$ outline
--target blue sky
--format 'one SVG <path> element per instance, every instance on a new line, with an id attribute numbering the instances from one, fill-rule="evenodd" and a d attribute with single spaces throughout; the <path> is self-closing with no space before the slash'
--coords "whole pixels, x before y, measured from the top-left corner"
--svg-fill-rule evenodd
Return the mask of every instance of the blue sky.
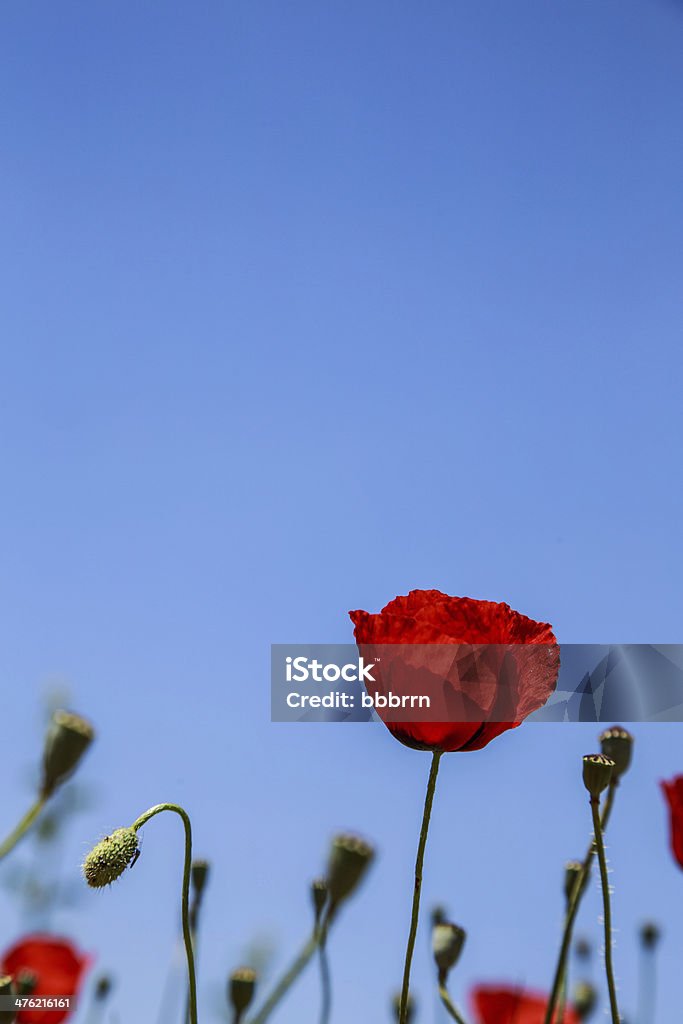
<path id="1" fill-rule="evenodd" d="M 3 742 L 3 819 L 10 824 L 23 808 L 25 767 L 40 745 L 41 694 L 62 682 L 101 732 L 86 771 L 100 799 L 73 827 L 64 861 L 74 869 L 90 842 L 162 799 L 183 801 L 195 822 L 197 851 L 216 860 L 202 940 L 202 997 L 208 1020 L 223 977 L 257 935 L 272 935 L 280 964 L 306 929 L 306 887 L 335 828 L 358 828 L 382 851 L 365 892 L 343 917 L 331 947 L 338 1019 L 380 1019 L 400 977 L 412 864 L 428 762 L 377 727 L 272 725 L 269 721 L 269 644 L 350 642 L 349 608 L 376 609 L 415 586 L 503 601 L 553 625 L 562 642 L 680 642 L 680 439 L 683 6 L 671 0 L 464 2 L 117 4 L 5 4 L 1 15 L 2 223 L 0 410 L 3 491 L 0 686 L 12 720 Z M 471 933 L 455 990 L 484 977 L 548 984 L 559 925 L 562 864 L 583 851 L 590 830 L 578 762 L 595 743 L 593 726 L 530 726 L 444 764 L 428 861 L 424 905 L 440 900 Z M 634 1006 L 633 931 L 646 915 L 663 920 L 661 1020 L 677 1005 L 678 895 L 683 879 L 669 857 L 658 778 L 683 770 L 679 727 L 640 726 L 636 764 L 615 817 L 610 849 L 618 927 L 617 963 L 626 1010 Z M 149 823 L 143 857 L 125 882 L 106 894 L 90 894 L 56 923 L 118 974 L 121 1017 L 153 1021 L 174 938 L 182 840 L 175 820 Z M 433 1002 L 425 932 L 420 940 L 414 980 L 428 1021 Z M 284 1023 L 316 1012 L 314 974 L 279 1014 Z M 588 898 L 581 928 L 599 937 L 596 891 Z"/>

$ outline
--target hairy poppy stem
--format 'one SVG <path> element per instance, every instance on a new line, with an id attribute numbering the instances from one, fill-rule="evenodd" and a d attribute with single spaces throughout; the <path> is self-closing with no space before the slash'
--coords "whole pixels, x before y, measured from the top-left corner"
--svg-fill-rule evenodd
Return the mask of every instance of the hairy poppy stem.
<path id="1" fill-rule="evenodd" d="M 0 845 L 0 860 L 7 856 L 30 829 L 40 814 L 47 801 L 47 797 L 41 796 L 35 802 L 29 810 L 23 817 L 12 831 Z"/>
<path id="2" fill-rule="evenodd" d="M 459 1024 L 465 1024 L 464 1019 L 452 1001 L 445 984 L 441 984 L 439 987 L 439 994 L 442 1003 L 449 1015 Z"/>
<path id="3" fill-rule="evenodd" d="M 611 907 L 607 866 L 599 808 L 599 801 L 598 797 L 592 797 L 590 801 L 598 859 L 600 870 L 603 904 L 605 943 L 605 960 L 612 1024 L 620 1024 L 620 1019 L 617 1003 L 612 956 L 612 948 Z"/>
<path id="4" fill-rule="evenodd" d="M 313 932 L 289 968 L 277 983 L 261 1008 L 250 1020 L 247 1024 L 264 1024 L 272 1012 L 296 981 L 308 964 L 318 948 L 326 942 L 327 934 L 335 918 L 335 911 L 330 909 L 322 923 L 314 928 Z"/>
<path id="5" fill-rule="evenodd" d="M 399 1014 L 399 1024 L 406 1024 L 408 1013 L 408 1005 L 410 973 L 418 925 L 420 898 L 424 858 L 432 807 L 440 761 L 443 751 L 433 751 L 426 795 L 421 829 L 416 859 L 411 921 L 405 960 Z"/>
<path id="6" fill-rule="evenodd" d="M 565 918 L 564 931 L 555 971 L 552 989 L 544 1019 L 544 1024 L 553 1024 L 554 1015 L 557 1007 L 564 978 L 566 973 L 568 957 L 573 935 L 573 929 L 585 888 L 587 879 L 593 859 L 597 851 L 597 843 L 593 837 L 582 863 L 582 868 L 576 880 L 567 912 Z M 610 818 L 619 781 L 614 780 L 610 784 L 602 813 L 601 828 L 605 830 Z"/>
<path id="7" fill-rule="evenodd" d="M 185 837 L 185 850 L 181 907 L 183 936 L 187 960 L 189 985 L 189 1004 L 191 1024 L 197 1024 L 197 1001 L 196 978 L 192 936 L 189 917 L 189 901 L 192 855 L 192 842 L 191 825 L 189 817 L 183 808 L 173 803 L 164 803 L 152 807 L 137 819 L 131 827 L 136 832 L 154 816 L 165 811 L 170 811 L 179 815 L 184 825 Z"/>

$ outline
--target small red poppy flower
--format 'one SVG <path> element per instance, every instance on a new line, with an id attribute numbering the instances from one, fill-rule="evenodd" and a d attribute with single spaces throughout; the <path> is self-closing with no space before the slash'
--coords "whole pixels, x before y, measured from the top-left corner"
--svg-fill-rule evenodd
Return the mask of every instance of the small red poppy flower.
<path id="1" fill-rule="evenodd" d="M 522 990 L 511 986 L 481 985 L 472 990 L 470 997 L 477 1024 L 543 1024 L 547 1007 L 548 997 L 542 994 Z M 568 1005 L 565 1009 L 564 1024 L 580 1024 L 579 1018 L 574 1009 Z"/>
<path id="2" fill-rule="evenodd" d="M 673 855 L 679 865 L 683 868 L 683 775 L 679 775 L 668 781 L 662 781 L 660 785 L 669 806 L 670 820 L 670 842 Z"/>
<path id="3" fill-rule="evenodd" d="M 36 975 L 37 982 L 31 996 L 67 996 L 72 998 L 77 995 L 83 976 L 91 961 L 89 957 L 79 952 L 69 941 L 44 934 L 35 934 L 24 937 L 3 954 L 1 964 L 1 972 L 10 975 L 16 975 L 24 969 Z M 75 1009 L 73 1005 L 68 1009 L 27 1008 L 20 1010 L 16 1018 L 16 1024 L 60 1024 L 68 1019 Z"/>
<path id="4" fill-rule="evenodd" d="M 502 732 L 519 725 L 528 715 L 544 706 L 555 688 L 559 669 L 559 648 L 550 624 L 535 621 L 513 610 L 508 604 L 449 596 L 436 590 L 416 590 L 392 600 L 378 615 L 359 610 L 349 613 L 355 627 L 354 634 L 360 653 L 374 662 L 373 674 L 377 692 L 402 701 L 398 711 L 375 703 L 375 709 L 394 736 L 410 748 L 437 751 L 465 751 L 481 749 Z M 415 699 L 429 694 L 429 710 L 421 710 Z M 374 686 L 366 682 L 368 693 Z"/>

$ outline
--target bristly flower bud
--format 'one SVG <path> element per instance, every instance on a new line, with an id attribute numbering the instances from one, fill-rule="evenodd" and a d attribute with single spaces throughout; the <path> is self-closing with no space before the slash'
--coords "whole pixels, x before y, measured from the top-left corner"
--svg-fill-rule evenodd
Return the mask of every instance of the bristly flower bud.
<path id="1" fill-rule="evenodd" d="M 640 928 L 640 937 L 643 947 L 648 950 L 654 949 L 658 943 L 661 937 L 661 930 L 655 922 L 647 922 Z"/>
<path id="2" fill-rule="evenodd" d="M 611 780 L 617 782 L 628 769 L 631 763 L 634 740 L 632 734 L 622 727 L 615 725 L 603 732 L 600 737 L 602 754 L 614 761 L 614 767 Z"/>
<path id="3" fill-rule="evenodd" d="M 416 1008 L 416 1004 L 413 997 L 410 993 L 408 997 L 406 1017 L 406 1024 L 412 1024 L 415 1017 Z M 392 997 L 392 1007 L 395 1021 L 400 1021 L 400 1014 L 401 994 L 398 993 Z"/>
<path id="4" fill-rule="evenodd" d="M 135 861 L 139 852 L 139 845 L 136 831 L 131 828 L 119 828 L 99 842 L 86 856 L 83 866 L 83 874 L 88 885 L 95 888 L 100 888 L 110 884 L 122 875 L 125 869 Z"/>
<path id="5" fill-rule="evenodd" d="M 575 859 L 566 863 L 565 867 L 564 884 L 564 893 L 567 905 L 570 905 L 575 888 L 583 872 L 583 864 Z"/>
<path id="6" fill-rule="evenodd" d="M 592 800 L 597 800 L 602 792 L 606 789 L 610 782 L 614 766 L 614 761 L 602 754 L 591 754 L 583 757 L 583 782 L 590 795 Z"/>
<path id="7" fill-rule="evenodd" d="M 252 1002 L 256 985 L 256 972 L 250 968 L 245 967 L 235 970 L 229 977 L 229 1000 L 234 1011 L 236 1024 L 241 1018 L 244 1012 Z"/>
<path id="8" fill-rule="evenodd" d="M 432 947 L 434 959 L 437 967 L 439 984 L 445 984 L 448 975 L 459 959 L 464 945 L 466 934 L 462 928 L 452 923 L 445 922 L 436 924 L 432 931 Z"/>
<path id="9" fill-rule="evenodd" d="M 43 773 L 41 787 L 41 796 L 46 799 L 73 773 L 82 757 L 94 739 L 94 729 L 88 721 L 78 715 L 62 710 L 56 710 L 52 717 L 46 735 L 43 758 Z"/>
<path id="10" fill-rule="evenodd" d="M 323 878 L 319 878 L 312 881 L 310 889 L 312 902 L 313 904 L 315 921 L 316 925 L 319 923 L 328 898 L 328 890 L 327 881 Z"/>
<path id="11" fill-rule="evenodd" d="M 208 861 L 204 859 L 194 859 L 191 865 L 191 880 L 193 889 L 196 897 L 200 898 L 207 883 L 210 870 L 210 865 Z"/>
<path id="12" fill-rule="evenodd" d="M 589 982 L 579 982 L 575 987 L 574 992 L 573 1005 L 578 1016 L 581 1021 L 587 1020 L 590 1016 L 595 1008 L 597 1001 L 597 994 L 595 989 Z"/>
<path id="13" fill-rule="evenodd" d="M 353 835 L 341 834 L 333 839 L 328 865 L 327 882 L 331 907 L 337 907 L 343 900 L 347 899 L 360 883 L 374 856 L 374 849 L 370 844 Z"/>
<path id="14" fill-rule="evenodd" d="M 12 976 L 6 975 L 0 975 L 0 997 L 11 996 L 15 994 Z M 14 1024 L 16 1017 L 15 1011 L 11 1009 L 4 1010 L 0 1008 L 0 1024 Z"/>

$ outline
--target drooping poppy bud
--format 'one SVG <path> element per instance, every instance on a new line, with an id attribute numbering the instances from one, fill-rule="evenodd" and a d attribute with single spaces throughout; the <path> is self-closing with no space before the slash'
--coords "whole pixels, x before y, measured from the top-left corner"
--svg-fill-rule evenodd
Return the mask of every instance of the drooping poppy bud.
<path id="1" fill-rule="evenodd" d="M 597 800 L 610 783 L 614 766 L 614 761 L 602 754 L 590 754 L 583 757 L 583 782 L 593 800 Z"/>
<path id="2" fill-rule="evenodd" d="M 191 880 L 193 889 L 196 897 L 201 897 L 207 882 L 210 870 L 210 865 L 208 861 L 204 859 L 194 859 L 191 865 Z"/>
<path id="3" fill-rule="evenodd" d="M 243 967 L 234 971 L 229 977 L 229 1000 L 235 1014 L 235 1023 L 240 1020 L 244 1012 L 251 1003 L 255 992 L 257 973 L 251 968 Z"/>
<path id="4" fill-rule="evenodd" d="M 602 754 L 614 761 L 614 768 L 612 774 L 612 781 L 618 781 L 628 769 L 631 763 L 634 740 L 632 734 L 622 727 L 615 725 L 603 732 L 600 737 L 601 749 Z"/>
<path id="5" fill-rule="evenodd" d="M 650 950 L 654 949 L 658 943 L 661 937 L 661 930 L 655 922 L 645 922 L 640 929 L 640 937 L 642 945 L 645 949 Z"/>
<path id="6" fill-rule="evenodd" d="M 412 1024 L 415 1017 L 416 1009 L 416 1003 L 412 995 L 410 993 L 408 996 L 406 1011 L 406 1024 Z M 395 1021 L 400 1021 L 400 1016 L 401 996 L 399 992 L 392 997 L 392 1008 Z"/>
<path id="7" fill-rule="evenodd" d="M 566 863 L 565 867 L 564 884 L 564 892 L 567 905 L 571 903 L 575 888 L 583 872 L 583 864 L 575 859 Z"/>
<path id="8" fill-rule="evenodd" d="M 328 890 L 327 881 L 323 878 L 318 878 L 313 881 L 310 888 L 316 926 L 319 923 L 328 898 Z"/>
<path id="9" fill-rule="evenodd" d="M 124 870 L 135 861 L 139 852 L 139 844 L 136 831 L 131 828 L 119 828 L 99 842 L 86 856 L 83 866 L 83 874 L 88 885 L 95 888 L 99 888 L 108 885 L 121 876 Z"/>
<path id="10" fill-rule="evenodd" d="M 0 978 L 0 998 L 10 997 L 15 994 L 13 984 L 13 978 L 9 975 L 2 975 Z M 0 1006 L 0 1024 L 14 1024 L 16 1017 L 16 1013 L 14 1009 L 9 1008 L 4 1009 Z"/>
<path id="11" fill-rule="evenodd" d="M 580 1021 L 587 1020 L 590 1016 L 595 1008 L 597 1001 L 597 994 L 595 988 L 588 982 L 578 982 L 574 989 L 573 1000 L 573 1004 Z"/>
<path id="12" fill-rule="evenodd" d="M 455 965 L 460 957 L 466 937 L 466 932 L 460 927 L 451 923 L 445 922 L 436 924 L 432 931 L 432 950 L 438 973 L 439 984 L 444 984 L 450 971 Z"/>
<path id="13" fill-rule="evenodd" d="M 88 721 L 80 716 L 64 710 L 56 710 L 52 716 L 46 735 L 43 757 L 43 774 L 41 786 L 41 795 L 45 798 L 50 796 L 60 784 L 67 780 L 75 770 L 79 762 L 94 739 L 94 729 Z"/>
<path id="14" fill-rule="evenodd" d="M 348 834 L 339 834 L 333 840 L 328 864 L 327 883 L 331 907 L 336 908 L 339 904 L 350 896 L 360 883 L 374 857 L 374 850 L 372 846 L 358 837 Z"/>

